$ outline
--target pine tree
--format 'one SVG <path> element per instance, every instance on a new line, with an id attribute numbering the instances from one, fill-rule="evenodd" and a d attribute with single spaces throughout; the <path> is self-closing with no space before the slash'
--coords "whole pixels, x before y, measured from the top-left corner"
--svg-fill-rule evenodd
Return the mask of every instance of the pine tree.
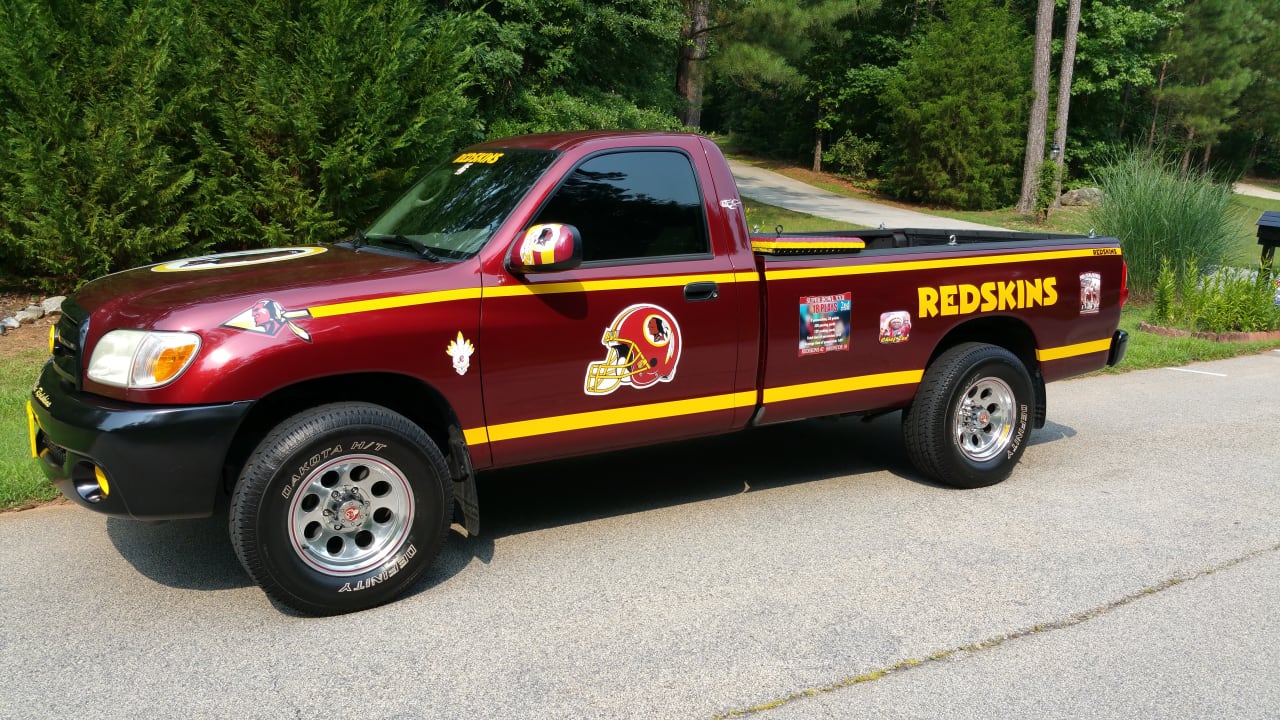
<path id="1" fill-rule="evenodd" d="M 1183 149 L 1182 166 L 1184 172 L 1190 168 L 1193 152 L 1201 151 L 1201 169 L 1208 170 L 1213 145 L 1220 134 L 1229 128 L 1229 120 L 1238 113 L 1238 100 L 1257 74 L 1250 66 L 1260 32 L 1265 24 L 1253 0 L 1196 0 L 1188 6 L 1182 23 L 1171 33 L 1167 49 L 1171 57 L 1162 87 L 1154 94 L 1168 115 L 1166 129 L 1175 135 L 1166 139 Z"/>
<path id="2" fill-rule="evenodd" d="M 1026 117 L 1024 80 L 1028 70 L 1029 49 L 1018 18 L 1003 7 L 993 7 L 985 0 L 944 0 L 941 17 L 925 22 L 919 39 L 913 43 L 880 99 L 883 106 L 890 109 L 889 120 L 897 158 L 887 180 L 888 190 L 905 199 L 962 207 L 989 209 L 1014 202 L 1018 185 L 1016 168 L 1022 156 L 1025 126 L 1019 119 Z"/>

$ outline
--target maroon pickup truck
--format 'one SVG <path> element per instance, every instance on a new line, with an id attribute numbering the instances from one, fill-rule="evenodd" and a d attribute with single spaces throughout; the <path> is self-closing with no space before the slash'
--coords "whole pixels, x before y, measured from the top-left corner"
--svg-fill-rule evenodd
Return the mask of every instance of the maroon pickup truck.
<path id="1" fill-rule="evenodd" d="M 906 445 L 921 475 L 952 486 L 979 487 L 1004 480 L 1026 450 L 1028 434 L 1046 421 L 1045 383 L 1117 363 L 1128 339 L 1117 327 L 1126 293 L 1126 268 L 1116 239 L 1087 236 L 880 229 L 854 233 L 752 235 L 728 165 L 714 144 L 699 135 L 587 132 L 511 138 L 469 148 L 425 176 L 366 230 L 335 245 L 251 250 L 167 262 L 99 278 L 66 302 L 50 343 L 52 352 L 29 401 L 32 453 L 66 497 L 94 511 L 146 520 L 207 516 L 229 499 L 231 542 L 250 575 L 278 602 L 310 614 L 344 613 L 388 602 L 416 581 L 436 556 L 456 514 L 472 535 L 480 528 L 474 478 L 477 471 L 708 435 L 811 417 L 901 411 Z"/>

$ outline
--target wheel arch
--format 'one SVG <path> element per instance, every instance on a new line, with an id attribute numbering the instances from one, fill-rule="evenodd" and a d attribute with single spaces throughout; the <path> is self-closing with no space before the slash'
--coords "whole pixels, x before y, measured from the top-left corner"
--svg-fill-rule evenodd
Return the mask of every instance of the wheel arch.
<path id="1" fill-rule="evenodd" d="M 458 425 L 458 420 L 448 401 L 432 386 L 416 378 L 392 373 L 353 373 L 305 380 L 279 389 L 256 402 L 238 429 L 228 452 L 224 469 L 224 487 L 229 493 L 234 487 L 242 467 L 259 442 L 276 425 L 295 414 L 320 405 L 339 402 L 367 402 L 385 407 L 404 416 L 422 428 L 447 458 L 451 449 L 449 427 Z"/>
<path id="2" fill-rule="evenodd" d="M 1047 396 L 1044 380 L 1036 353 L 1038 345 L 1034 333 L 1024 320 L 1010 316 L 988 316 L 973 319 L 958 325 L 950 330 L 935 347 L 929 358 L 927 367 L 932 365 L 938 357 L 951 348 L 966 342 L 977 342 L 1001 347 L 1011 352 L 1021 360 L 1031 378 L 1035 395 L 1035 402 L 1033 427 L 1040 428 L 1044 426 L 1047 414 Z"/>

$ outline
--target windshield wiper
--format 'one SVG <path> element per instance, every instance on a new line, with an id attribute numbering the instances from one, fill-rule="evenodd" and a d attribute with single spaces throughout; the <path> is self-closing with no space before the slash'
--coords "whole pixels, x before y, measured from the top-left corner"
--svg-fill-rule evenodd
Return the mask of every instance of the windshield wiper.
<path id="1" fill-rule="evenodd" d="M 401 235 L 388 235 L 368 236 L 361 232 L 360 237 L 367 241 L 371 241 L 410 250 L 422 258 L 432 262 L 440 262 L 441 258 L 426 244 L 418 240 Z"/>

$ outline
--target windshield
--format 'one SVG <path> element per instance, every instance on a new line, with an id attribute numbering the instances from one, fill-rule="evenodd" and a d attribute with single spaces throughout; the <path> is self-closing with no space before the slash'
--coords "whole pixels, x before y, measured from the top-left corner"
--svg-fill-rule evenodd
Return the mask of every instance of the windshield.
<path id="1" fill-rule="evenodd" d="M 548 151 L 504 149 L 490 152 L 465 152 L 428 173 L 370 226 L 366 234 L 369 240 L 395 239 L 415 241 L 428 251 L 418 253 L 425 257 L 464 259 L 474 256 L 489 240 L 516 205 L 554 160 L 556 153 Z"/>

